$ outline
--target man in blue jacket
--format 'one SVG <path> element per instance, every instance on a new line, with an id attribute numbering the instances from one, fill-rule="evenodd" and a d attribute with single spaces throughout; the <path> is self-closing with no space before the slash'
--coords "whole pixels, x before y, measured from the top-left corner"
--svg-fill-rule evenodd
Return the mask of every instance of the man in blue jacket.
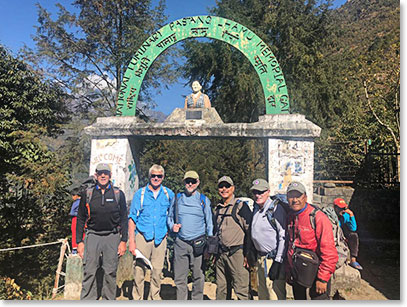
<path id="1" fill-rule="evenodd" d="M 193 278 L 192 293 L 191 299 L 196 300 L 202 300 L 205 279 L 203 265 L 203 253 L 205 246 L 206 236 L 213 236 L 213 227 L 211 205 L 209 199 L 205 196 L 197 191 L 200 182 L 198 173 L 194 171 L 187 171 L 184 176 L 185 191 L 178 194 L 176 202 L 171 206 L 167 221 L 169 227 L 177 236 L 174 245 L 174 280 L 176 287 L 176 292 L 177 300 L 187 300 L 188 296 L 187 280 L 190 266 L 191 266 Z"/>
<path id="2" fill-rule="evenodd" d="M 357 229 L 357 225 L 356 220 L 352 211 L 348 207 L 344 199 L 338 198 L 334 200 L 334 207 L 339 219 L 340 225 L 347 240 L 351 255 L 351 259 L 350 266 L 356 269 L 361 270 L 363 269 L 361 265 L 357 262 L 358 251 L 359 249 L 359 239 L 358 235 L 356 231 Z"/>
<path id="3" fill-rule="evenodd" d="M 168 210 L 175 199 L 173 191 L 162 185 L 165 173 L 162 166 L 154 164 L 149 171 L 149 181 L 148 185 L 138 190 L 134 196 L 131 205 L 129 217 L 129 251 L 136 257 L 136 249 L 151 262 L 152 267 L 148 300 L 160 300 L 161 274 L 164 264 L 165 254 L 167 246 L 167 233 L 168 231 L 166 222 L 167 218 Z M 141 260 L 136 258 L 134 270 L 134 274 L 135 284 L 134 299 L 138 300 L 142 300 L 144 295 L 144 283 L 146 270 L 146 266 Z"/>

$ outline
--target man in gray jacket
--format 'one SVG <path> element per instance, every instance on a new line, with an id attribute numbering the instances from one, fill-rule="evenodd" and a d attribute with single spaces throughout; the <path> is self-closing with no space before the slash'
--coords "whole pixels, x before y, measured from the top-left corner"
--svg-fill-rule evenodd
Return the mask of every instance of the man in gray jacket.
<path id="1" fill-rule="evenodd" d="M 270 198 L 270 190 L 268 182 L 263 179 L 255 179 L 252 184 L 251 190 L 253 194 L 255 202 L 251 227 L 251 237 L 254 247 L 257 252 L 257 260 L 256 264 L 258 273 L 258 292 L 259 300 L 286 300 L 285 273 L 283 265 L 283 260 L 285 253 L 286 212 L 282 206 Z"/>

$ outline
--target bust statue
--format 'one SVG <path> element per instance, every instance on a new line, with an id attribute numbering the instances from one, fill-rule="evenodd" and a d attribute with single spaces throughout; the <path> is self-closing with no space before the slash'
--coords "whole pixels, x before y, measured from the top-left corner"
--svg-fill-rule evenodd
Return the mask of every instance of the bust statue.
<path id="1" fill-rule="evenodd" d="M 190 108 L 211 108 L 211 104 L 208 96 L 207 95 L 202 93 L 201 91 L 202 87 L 199 82 L 200 81 L 194 81 L 192 84 L 192 93 L 186 97 L 185 101 L 185 105 L 184 107 L 185 109 Z"/>

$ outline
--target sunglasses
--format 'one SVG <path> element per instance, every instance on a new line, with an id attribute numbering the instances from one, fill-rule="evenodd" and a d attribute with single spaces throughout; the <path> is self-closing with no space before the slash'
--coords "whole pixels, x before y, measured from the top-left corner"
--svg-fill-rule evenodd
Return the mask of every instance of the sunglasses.
<path id="1" fill-rule="evenodd" d="M 219 189 L 226 188 L 227 188 L 227 189 L 231 187 L 232 186 L 228 183 L 220 183 L 218 186 Z"/>
<path id="2" fill-rule="evenodd" d="M 161 174 L 151 174 L 151 178 L 157 178 L 162 179 L 163 177 L 163 175 Z"/>
<path id="3" fill-rule="evenodd" d="M 97 171 L 97 175 L 100 176 L 104 174 L 105 175 L 110 175 L 111 172 L 109 171 L 103 170 L 101 171 Z"/>
<path id="4" fill-rule="evenodd" d="M 260 195 L 264 194 L 267 190 L 262 191 L 256 190 L 252 190 L 252 193 L 255 195 Z"/>
<path id="5" fill-rule="evenodd" d="M 197 179 L 196 179 L 189 178 L 185 179 L 185 184 L 196 184 L 197 183 Z"/>

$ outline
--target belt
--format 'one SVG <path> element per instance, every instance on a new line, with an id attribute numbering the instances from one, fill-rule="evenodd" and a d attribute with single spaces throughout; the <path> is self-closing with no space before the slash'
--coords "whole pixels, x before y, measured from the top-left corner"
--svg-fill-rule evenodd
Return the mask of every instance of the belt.
<path id="1" fill-rule="evenodd" d="M 277 252 L 276 248 L 275 250 L 268 252 L 258 252 L 258 255 L 261 257 L 266 256 L 267 259 L 275 259 Z"/>
<path id="2" fill-rule="evenodd" d="M 243 248 L 243 245 L 237 245 L 228 247 L 222 244 L 220 244 L 220 248 L 222 252 L 228 252 L 232 254 L 234 253 L 238 250 Z"/>
<path id="3" fill-rule="evenodd" d="M 87 228 L 85 231 L 86 233 L 90 233 L 102 236 L 119 233 L 119 227 L 115 227 L 114 229 L 110 230 L 104 230 L 100 231 Z"/>
<path id="4" fill-rule="evenodd" d="M 190 245 L 194 245 L 194 242 L 198 239 L 205 237 L 205 235 L 201 235 L 199 236 L 194 239 L 190 240 L 186 240 L 179 237 L 178 238 L 184 242 Z"/>

